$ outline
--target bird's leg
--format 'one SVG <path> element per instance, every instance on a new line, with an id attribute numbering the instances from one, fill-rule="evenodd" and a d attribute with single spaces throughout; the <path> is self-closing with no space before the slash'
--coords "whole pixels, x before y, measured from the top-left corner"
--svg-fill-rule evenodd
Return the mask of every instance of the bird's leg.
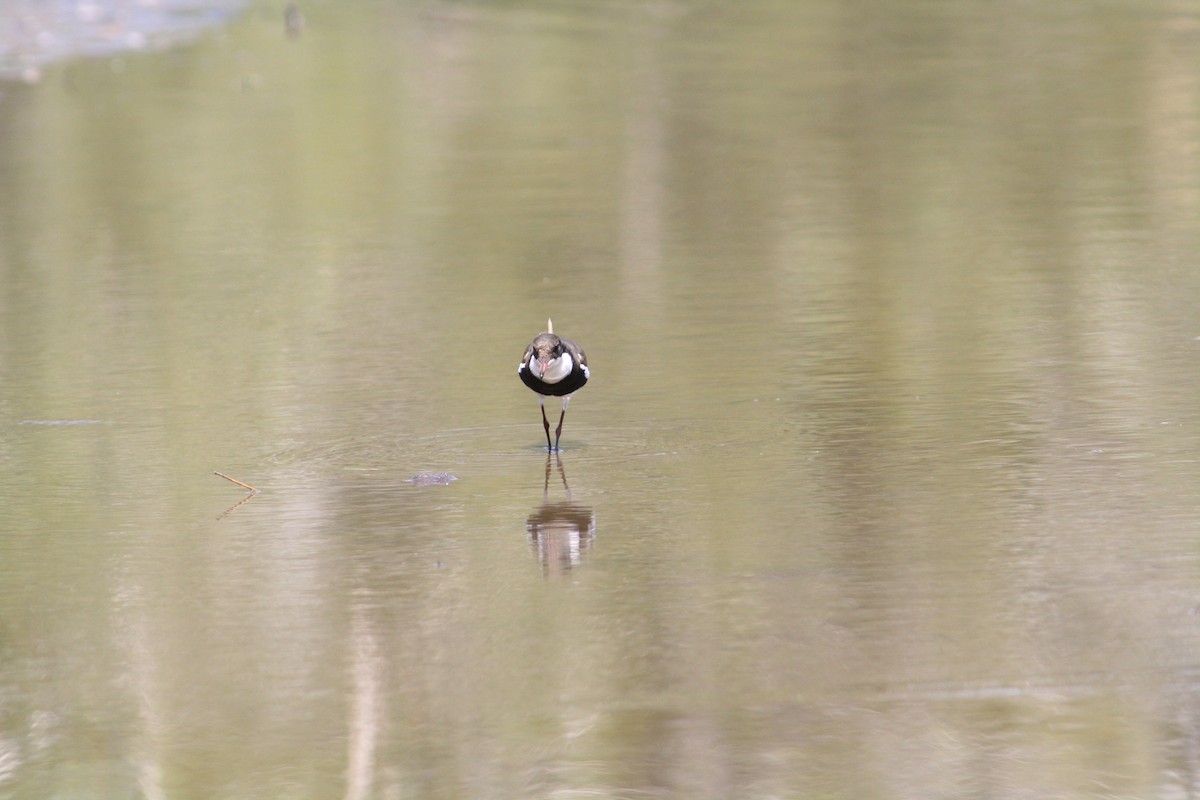
<path id="1" fill-rule="evenodd" d="M 544 398 L 541 402 L 541 410 L 547 442 L 548 452 L 552 452 L 555 448 L 551 445 L 550 434 L 550 426 L 544 410 Z"/>
<path id="2" fill-rule="evenodd" d="M 562 405 L 562 409 L 555 434 L 555 439 L 554 450 L 557 452 L 561 452 L 558 445 L 566 410 L 569 404 L 571 395 L 567 395 L 563 397 Z"/>

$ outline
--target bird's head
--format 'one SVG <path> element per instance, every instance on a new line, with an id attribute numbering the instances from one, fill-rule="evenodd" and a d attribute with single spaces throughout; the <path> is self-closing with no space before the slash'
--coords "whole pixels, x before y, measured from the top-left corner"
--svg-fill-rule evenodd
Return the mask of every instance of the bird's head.
<path id="1" fill-rule="evenodd" d="M 552 333 L 541 333 L 533 340 L 527 353 L 525 364 L 531 373 L 544 383 L 556 383 L 564 379 L 575 367 L 574 359 L 559 337 Z"/>
<path id="2" fill-rule="evenodd" d="M 532 346 L 533 354 L 529 365 L 539 378 L 544 378 L 547 373 L 563 355 L 564 351 L 561 341 L 557 336 L 551 333 L 542 333 L 535 339 Z"/>

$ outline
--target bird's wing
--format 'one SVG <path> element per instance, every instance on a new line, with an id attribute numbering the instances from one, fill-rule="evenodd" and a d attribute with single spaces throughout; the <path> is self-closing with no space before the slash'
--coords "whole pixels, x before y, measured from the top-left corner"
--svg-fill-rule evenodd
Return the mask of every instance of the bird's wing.
<path id="1" fill-rule="evenodd" d="M 519 373 L 525 369 L 534 351 L 534 347 L 531 343 L 527 348 L 518 367 L 518 371 Z"/>
<path id="2" fill-rule="evenodd" d="M 573 359 L 579 364 L 584 367 L 588 366 L 587 358 L 583 350 L 574 342 L 560 337 L 563 346 L 571 355 Z"/>

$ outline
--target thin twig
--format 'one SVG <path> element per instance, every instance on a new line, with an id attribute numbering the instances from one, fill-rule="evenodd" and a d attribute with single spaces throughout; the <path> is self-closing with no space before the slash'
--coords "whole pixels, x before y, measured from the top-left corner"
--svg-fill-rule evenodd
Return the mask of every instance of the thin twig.
<path id="1" fill-rule="evenodd" d="M 257 494 L 261 492 L 254 487 L 216 471 L 213 474 L 225 479 L 246 489 L 253 494 Z"/>

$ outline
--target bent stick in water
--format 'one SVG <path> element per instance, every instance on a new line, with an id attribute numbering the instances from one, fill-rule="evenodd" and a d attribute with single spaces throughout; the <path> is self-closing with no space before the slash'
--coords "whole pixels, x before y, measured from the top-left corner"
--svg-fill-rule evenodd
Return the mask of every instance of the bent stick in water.
<path id="1" fill-rule="evenodd" d="M 254 487 L 216 471 L 212 474 L 214 474 L 242 487 L 255 494 L 259 493 L 261 491 Z"/>

